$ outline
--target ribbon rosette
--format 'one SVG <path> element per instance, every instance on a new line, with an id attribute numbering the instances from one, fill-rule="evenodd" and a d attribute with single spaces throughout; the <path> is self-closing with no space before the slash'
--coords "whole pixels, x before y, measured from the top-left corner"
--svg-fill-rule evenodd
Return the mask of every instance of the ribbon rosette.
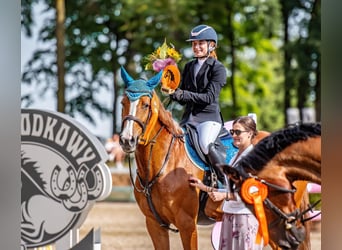
<path id="1" fill-rule="evenodd" d="M 259 244 L 261 243 L 261 236 L 264 240 L 264 245 L 267 245 L 269 241 L 269 236 L 268 231 L 267 222 L 264 209 L 263 202 L 266 198 L 268 194 L 268 190 L 266 185 L 258 181 L 253 178 L 249 178 L 244 181 L 241 187 L 241 195 L 243 199 L 246 203 L 254 205 L 255 214 L 259 222 L 259 226 L 258 233 L 256 239 L 256 243 Z"/>

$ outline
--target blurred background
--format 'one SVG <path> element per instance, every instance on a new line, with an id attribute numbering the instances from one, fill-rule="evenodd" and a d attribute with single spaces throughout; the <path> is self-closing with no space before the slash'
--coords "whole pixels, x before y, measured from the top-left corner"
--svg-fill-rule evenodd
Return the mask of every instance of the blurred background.
<path id="1" fill-rule="evenodd" d="M 154 72 L 144 70 L 144 57 L 152 52 L 166 40 L 182 53 L 182 59 L 179 64 L 181 70 L 186 62 L 191 59 L 191 44 L 185 41 L 193 27 L 202 23 L 210 25 L 218 32 L 218 58 L 225 66 L 228 73 L 227 82 L 221 94 L 220 103 L 225 121 L 233 119 L 237 116 L 256 112 L 258 119 L 258 129 L 273 131 L 296 121 L 321 121 L 320 75 L 321 63 L 320 39 L 321 31 L 321 0 L 244 0 L 240 1 L 228 0 L 209 1 L 195 0 L 163 0 L 157 1 L 143 0 L 91 0 L 87 1 L 43 0 L 21 0 L 21 51 L 22 57 L 21 74 L 21 108 L 46 108 L 68 114 L 82 123 L 103 141 L 120 132 L 121 121 L 120 114 L 120 100 L 123 90 L 123 84 L 118 73 L 122 64 L 134 78 L 150 78 Z M 181 109 L 175 105 L 172 112 L 176 119 L 180 118 Z"/>
<path id="2" fill-rule="evenodd" d="M 120 77 L 120 66 L 124 66 L 133 78 L 150 78 L 155 72 L 145 70 L 145 57 L 166 41 L 182 53 L 182 59 L 178 64 L 181 71 L 186 62 L 192 59 L 191 44 L 186 41 L 192 28 L 200 24 L 206 24 L 212 26 L 218 34 L 218 59 L 225 65 L 227 72 L 227 83 L 221 93 L 220 102 L 224 120 L 229 121 L 241 115 L 256 113 L 259 130 L 274 131 L 296 122 L 321 122 L 321 0 L 219 0 L 215 1 L 193 0 L 75 0 L 71 1 L 59 0 L 21 0 L 21 107 L 53 110 L 67 114 L 79 121 L 100 139 L 109 154 L 108 164 L 113 174 L 113 190 L 109 200 L 122 201 L 134 201 L 128 173 L 128 161 L 131 157 L 124 154 L 117 142 L 117 136 L 121 128 L 121 98 L 123 91 L 123 83 Z M 181 107 L 173 104 L 172 113 L 176 120 L 180 120 Z M 320 192 L 311 194 L 311 201 L 320 198 Z"/>

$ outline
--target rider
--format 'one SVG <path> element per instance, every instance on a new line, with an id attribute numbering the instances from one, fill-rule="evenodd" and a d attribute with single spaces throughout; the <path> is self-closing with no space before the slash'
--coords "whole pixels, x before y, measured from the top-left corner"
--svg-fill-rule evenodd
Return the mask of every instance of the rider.
<path id="1" fill-rule="evenodd" d="M 225 160 L 225 156 L 218 152 L 215 146 L 215 142 L 223 127 L 223 120 L 219 105 L 219 97 L 221 89 L 226 83 L 226 70 L 222 63 L 217 60 L 216 50 L 217 44 L 217 32 L 210 26 L 202 24 L 193 28 L 187 41 L 191 42 L 194 58 L 186 64 L 182 73 L 180 87 L 171 95 L 171 99 L 176 101 L 185 106 L 185 110 L 180 123 L 182 126 L 189 124 L 196 128 L 198 135 L 200 149 L 206 157 L 210 164 L 215 168 L 217 163 L 223 163 Z M 218 174 L 222 173 L 219 169 Z"/>

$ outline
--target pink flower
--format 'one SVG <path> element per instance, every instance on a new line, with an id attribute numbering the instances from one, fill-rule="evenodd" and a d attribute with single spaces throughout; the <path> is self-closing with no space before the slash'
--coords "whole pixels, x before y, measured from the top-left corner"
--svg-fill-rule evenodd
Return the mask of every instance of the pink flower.
<path id="1" fill-rule="evenodd" d="M 168 65 L 176 65 L 176 63 L 174 59 L 170 58 L 165 58 L 167 59 L 156 59 L 152 64 L 153 70 L 157 72 L 161 71 L 162 70 Z"/>

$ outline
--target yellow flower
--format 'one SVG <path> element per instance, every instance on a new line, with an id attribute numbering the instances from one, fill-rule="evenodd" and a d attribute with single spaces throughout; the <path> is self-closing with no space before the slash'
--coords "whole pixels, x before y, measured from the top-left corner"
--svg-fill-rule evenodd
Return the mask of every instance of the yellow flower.
<path id="1" fill-rule="evenodd" d="M 166 39 L 165 39 L 163 44 L 159 47 L 153 52 L 144 58 L 147 63 L 145 65 L 145 70 L 153 70 L 157 72 L 161 70 L 166 66 L 172 64 L 176 64 L 181 60 L 182 56 L 174 47 L 170 42 L 170 46 L 168 45 L 167 44 Z"/>
<path id="2" fill-rule="evenodd" d="M 168 58 L 169 57 L 173 58 L 176 62 L 179 62 L 181 58 L 181 55 L 173 48 L 168 48 L 167 51 Z"/>

